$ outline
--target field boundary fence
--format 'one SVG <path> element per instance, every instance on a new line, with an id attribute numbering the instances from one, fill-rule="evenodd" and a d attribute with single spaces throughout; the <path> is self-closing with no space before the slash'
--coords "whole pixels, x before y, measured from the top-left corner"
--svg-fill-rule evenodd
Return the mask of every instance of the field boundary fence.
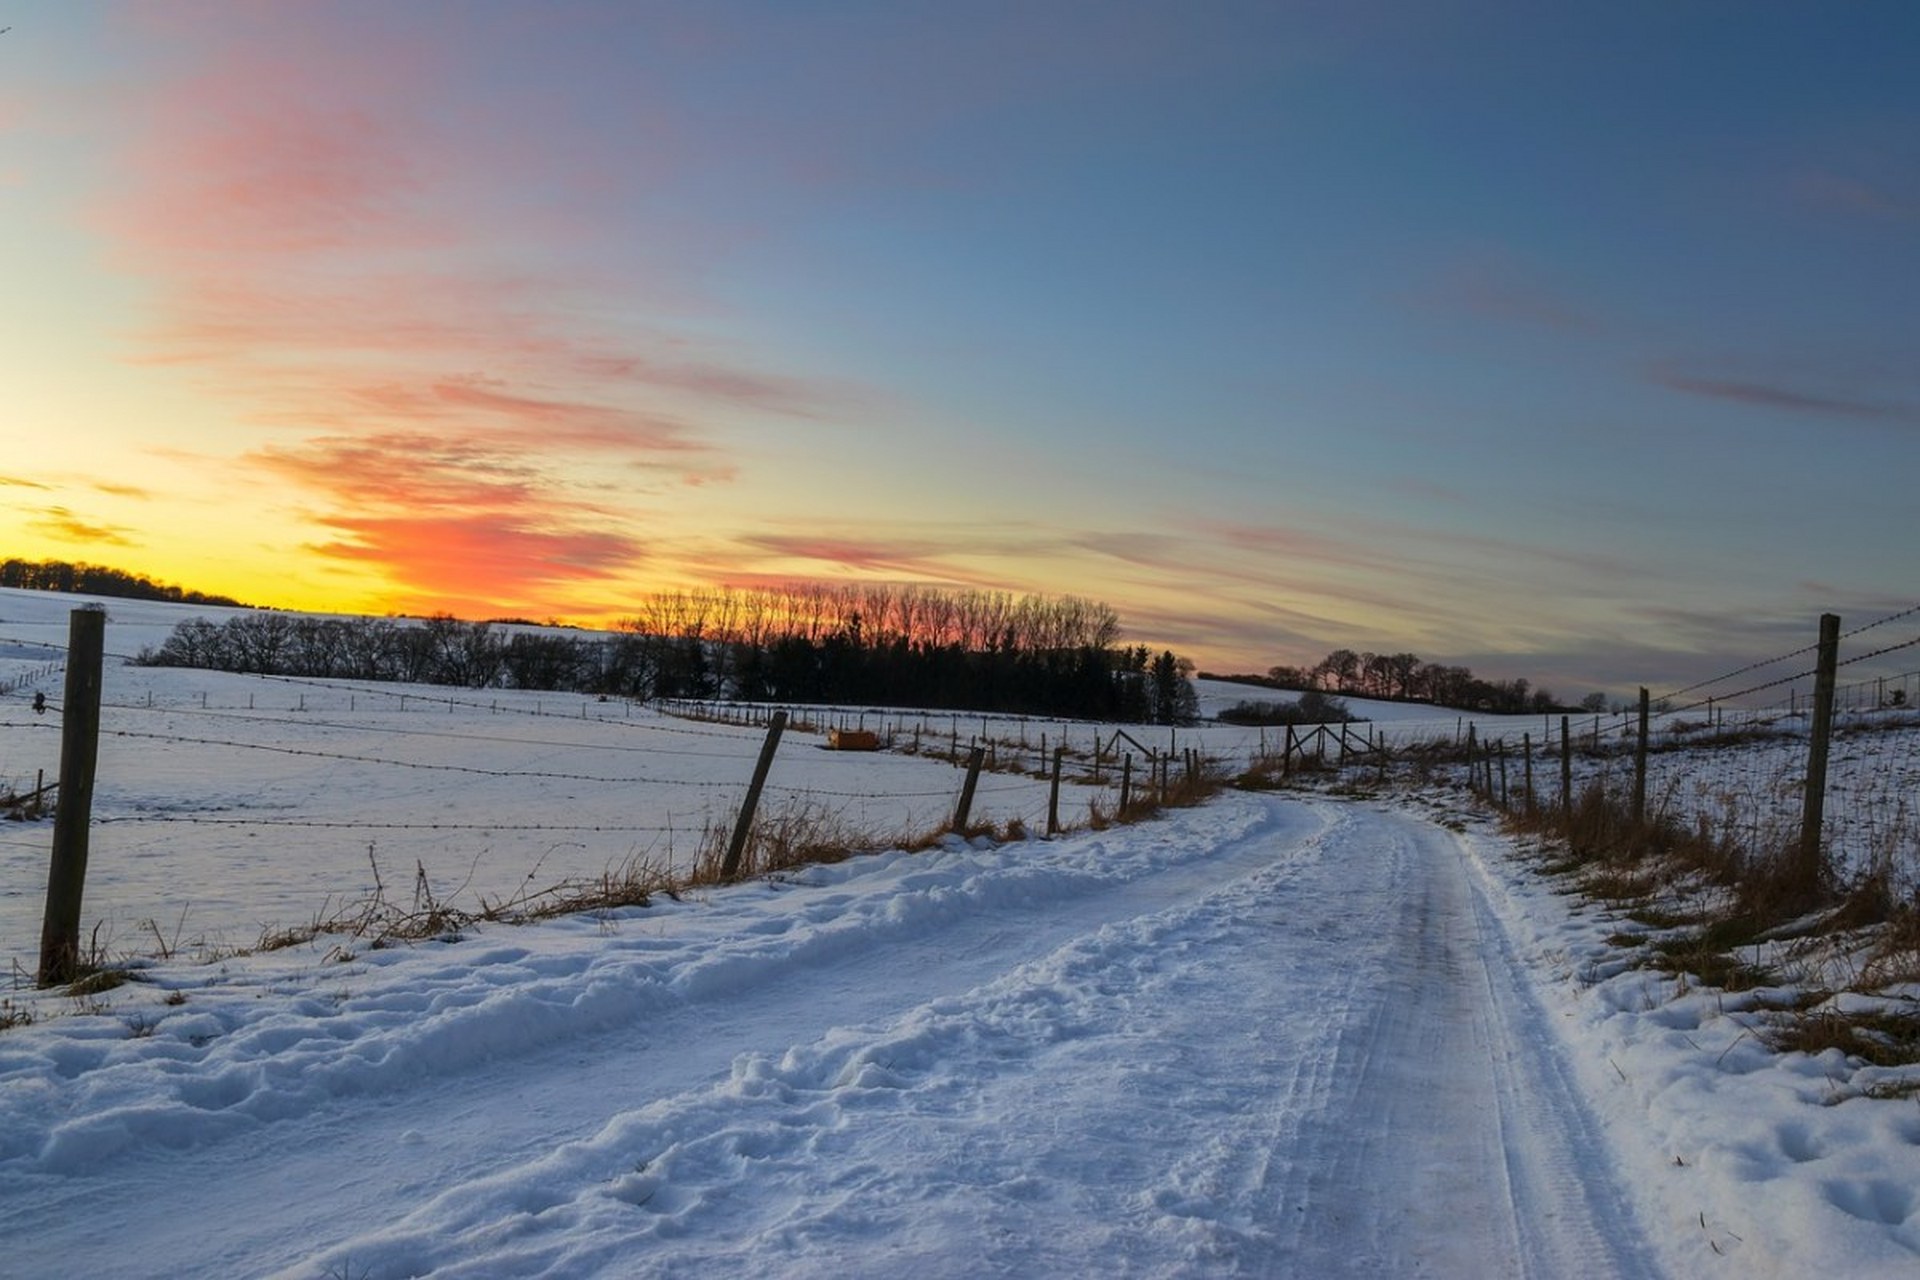
<path id="1" fill-rule="evenodd" d="M 1389 721 L 1263 726 L 1222 749 L 1220 736 L 1177 726 L 1113 726 L 1041 716 L 671 699 L 643 703 L 605 696 L 463 689 L 434 693 L 364 681 L 229 672 L 220 692 L 102 702 L 111 717 L 98 739 L 177 749 L 271 755 L 336 770 L 355 766 L 482 779 L 539 790 L 672 787 L 712 797 L 699 805 L 608 821 L 600 800 L 593 820 L 480 821 L 458 814 L 279 814 L 166 803 L 86 820 L 80 830 L 175 824 L 218 829 L 587 835 L 670 840 L 715 831 L 713 851 L 728 853 L 765 794 L 790 805 L 896 800 L 942 806 L 945 830 L 969 830 L 975 798 L 1020 799 L 1001 829 L 1059 834 L 1062 786 L 1091 788 L 1086 826 L 1129 819 L 1232 782 L 1253 785 L 1356 770 L 1430 780 L 1463 776 L 1475 793 L 1509 814 L 1557 813 L 1565 822 L 1588 790 L 1626 797 L 1636 821 L 1677 818 L 1761 845 L 1794 848 L 1829 877 L 1892 865 L 1910 890 L 1920 879 L 1920 673 L 1883 660 L 1920 646 L 1920 635 L 1877 644 L 1874 632 L 1920 613 L 1920 605 L 1820 640 L 1694 683 L 1607 713 L 1544 713 L 1537 719 L 1450 714 L 1454 731 L 1411 736 Z M 943 788 L 843 789 L 762 775 L 749 731 L 775 723 L 819 735 L 823 751 L 839 737 L 950 764 L 962 775 Z M 65 773 L 70 691 L 44 713 L 8 724 L 62 734 L 62 777 L 35 770 L 32 790 L 0 799 L 0 809 L 27 820 L 83 809 Z M 474 731 L 475 715 L 590 722 L 607 732 L 588 745 L 568 733 Z M 76 675 L 62 646 L 0 638 L 60 655 L 6 680 L 6 694 Z M 319 737 L 273 742 L 273 725 L 355 735 L 338 749 Z M 538 755 L 585 750 L 606 768 L 541 766 Z M 453 740 L 469 758 L 431 761 L 409 744 Z M 490 744 L 510 746 L 523 758 L 501 762 L 472 756 Z M 43 946 L 42 977 L 66 971 Z M 1875 659 L 1887 673 L 1842 678 Z M 755 866 L 744 850 L 727 875 Z M 622 741 L 622 729 L 646 729 L 648 738 Z M 40 847 L 37 840 L 0 840 L 6 847 Z M 76 938 L 53 947 L 78 954 Z"/>
<path id="2" fill-rule="evenodd" d="M 1459 768 L 1471 792 L 1504 813 L 1570 830 L 1580 805 L 1614 800 L 1632 828 L 1673 823 L 1765 862 L 1809 899 L 1867 877 L 1877 877 L 1899 895 L 1920 897 L 1920 714 L 1913 693 L 1920 671 L 1905 671 L 1840 682 L 1847 668 L 1920 647 L 1920 636 L 1847 651 L 1846 641 L 1920 612 L 1916 607 L 1841 633 L 1838 616 L 1825 615 L 1819 641 L 1657 697 L 1642 688 L 1638 706 L 1604 716 L 1545 715 L 1538 737 L 1530 731 L 1479 734 L 1471 724 L 1451 741 L 1395 744 L 1400 763 L 1446 761 Z M 1785 675 L 1765 674 L 1786 665 Z"/>
<path id="3" fill-rule="evenodd" d="M 809 807 L 907 801 L 940 808 L 941 819 L 928 834 L 1061 833 L 1061 784 L 1102 785 L 1091 776 L 1070 776 L 1063 766 L 1070 753 L 1064 731 L 1043 730 L 1041 750 L 1013 748 L 975 734 L 964 752 L 936 752 L 932 723 L 919 726 L 925 755 L 958 765 L 962 777 L 941 787 L 863 784 L 843 790 L 815 779 L 767 776 L 779 735 L 770 731 L 758 757 L 739 729 L 787 722 L 821 733 L 835 720 L 813 709 L 672 702 L 642 706 L 629 699 L 573 695 L 494 697 L 474 691 L 433 694 L 347 681 L 236 673 L 249 690 L 159 699 L 150 691 L 129 699 L 98 701 L 103 653 L 83 660 L 82 613 L 100 621 L 98 610 L 76 610 L 69 657 L 43 664 L 9 682 L 14 693 L 66 673 L 66 692 L 44 717 L 7 720 L 13 728 L 59 732 L 62 778 L 52 782 L 38 769 L 33 789 L 7 798 L 15 818 L 34 823 L 51 807 L 55 826 L 36 984 L 70 984 L 89 961 L 79 913 L 92 832 L 174 824 L 257 833 L 295 828 L 342 832 L 604 834 L 632 837 L 697 837 L 704 855 L 725 850 L 718 867 L 695 865 L 690 874 L 714 883 L 767 870 L 765 845 L 790 837 L 791 813 L 755 822 L 763 795 L 778 797 L 803 815 Z M 234 811 L 221 803 L 197 811 L 191 799 L 95 815 L 89 793 L 66 775 L 97 756 L 101 742 L 121 741 L 155 749 L 274 756 L 329 769 L 352 767 L 463 776 L 537 788 L 590 787 L 694 789 L 715 797 L 692 818 L 676 808 L 633 821 L 470 821 L 456 815 L 397 821 L 377 816 Z M 530 753 L 564 748 L 607 761 L 659 757 L 657 767 L 580 769 L 473 759 L 483 743 Z M 589 744 L 563 734 L 471 732 L 474 715 L 594 721 L 608 735 Z M 1165 799 L 1170 780 L 1132 793 L 1109 762 L 1105 786 L 1120 798 L 1088 801 L 1089 822 L 1097 823 Z M 421 739 L 466 739 L 466 761 L 420 759 L 405 744 Z M 356 745 L 337 748 L 303 738 L 274 741 L 276 726 L 352 731 Z M 97 689 L 91 727 L 79 723 L 86 711 L 75 684 L 89 679 Z M 994 800 L 998 820 L 981 825 L 972 811 L 976 800 Z M 430 722 L 442 708 L 466 717 L 443 728 Z M 38 838 L 1 840 L 7 847 L 46 848 Z M 621 741 L 622 730 L 643 728 L 647 739 Z M 888 745 L 902 747 L 897 719 Z M 809 844 L 809 861 L 831 852 Z M 982 773 L 1023 777 L 983 782 Z M 1171 778 L 1163 762 L 1153 776 Z M 662 745 L 663 735 L 684 745 Z"/>

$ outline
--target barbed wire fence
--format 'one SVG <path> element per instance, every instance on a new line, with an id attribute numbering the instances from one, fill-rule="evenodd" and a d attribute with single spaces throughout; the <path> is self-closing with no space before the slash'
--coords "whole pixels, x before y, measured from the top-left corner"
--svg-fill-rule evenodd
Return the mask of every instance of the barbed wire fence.
<path id="1" fill-rule="evenodd" d="M 1164 799 L 1180 774 L 1231 776 L 1264 764 L 1388 770 L 1445 757 L 1435 740 L 1396 740 L 1388 725 L 1262 729 L 1235 748 L 1174 728 L 1124 730 L 1046 717 L 677 700 L 650 704 L 580 695 L 384 687 L 369 681 L 225 673 L 218 687 L 104 700 L 103 740 L 120 748 L 196 754 L 201 772 L 264 758 L 333 771 L 322 805 L 353 803 L 339 793 L 370 771 L 424 779 L 397 813 L 366 804 L 350 815 L 218 796 L 122 797 L 92 822 L 120 857 L 146 857 L 165 847 L 140 835 L 183 826 L 256 838 L 300 830 L 393 839 L 524 840 L 527 860 L 541 865 L 540 836 L 608 837 L 632 856 L 687 838 L 709 843 L 736 815 L 761 730 L 779 712 L 813 733 L 869 732 L 893 751 L 964 766 L 978 754 L 978 797 L 996 805 L 1004 829 L 1051 833 L 1057 826 L 1060 782 L 1092 790 L 1090 817 Z M 1507 807 L 1565 805 L 1579 788 L 1626 785 L 1629 770 L 1652 812 L 1713 825 L 1758 847 L 1787 838 L 1804 797 L 1813 700 L 1804 690 L 1819 644 L 1796 648 L 1666 692 L 1644 738 L 1632 712 L 1540 716 L 1537 737 L 1515 716 L 1482 734 L 1460 714 L 1452 743 L 1474 788 Z M 1836 680 L 1832 698 L 1832 807 L 1823 836 L 1830 866 L 1845 873 L 1893 864 L 1908 883 L 1920 880 L 1914 787 L 1920 775 L 1920 669 Z M 953 805 L 960 788 L 807 785 L 774 777 L 766 792 L 845 831 L 885 804 Z M 47 656 L 0 685 L 0 729 L 49 761 L 63 725 L 59 698 L 33 716 L 12 695 L 51 683 L 67 669 L 63 646 L 0 635 L 0 644 Z M 437 790 L 431 778 L 526 790 L 525 820 L 423 815 L 414 801 Z M 1854 645 L 1833 664 L 1840 673 L 1920 647 L 1920 635 L 1861 648 L 1857 638 L 1920 614 L 1918 605 L 1840 634 Z M 23 831 L 0 836 L 0 850 L 45 852 Z M 541 730 L 559 720 L 589 723 L 592 739 Z M 446 746 L 473 756 L 467 763 L 419 757 Z M 601 769 L 542 764 L 541 757 L 606 762 Z M 0 757 L 0 782 L 22 773 L 18 761 Z M 536 800 L 569 787 L 555 814 Z M 35 767 L 34 801 L 45 801 L 44 767 Z M 652 791 L 687 798 L 663 804 Z"/>
<path id="2" fill-rule="evenodd" d="M 1873 879 L 1906 898 L 1920 893 L 1920 669 L 1895 669 L 1845 680 L 1868 663 L 1899 668 L 1898 656 L 1920 648 L 1920 634 L 1864 646 L 1858 637 L 1920 615 L 1917 605 L 1842 632 L 1837 629 L 1822 671 L 1820 642 L 1754 661 L 1655 697 L 1642 690 L 1643 704 L 1654 710 L 1644 725 L 1633 711 L 1606 717 L 1546 719 L 1540 734 L 1486 740 L 1464 765 L 1468 786 L 1504 810 L 1557 813 L 1569 826 L 1573 808 L 1587 792 L 1630 797 L 1635 822 L 1676 822 L 1759 863 L 1803 857 L 1822 884 L 1839 887 Z"/>
<path id="3" fill-rule="evenodd" d="M 647 708 L 623 699 L 380 688 L 369 683 L 261 675 L 222 680 L 218 688 L 101 698 L 98 740 L 113 751 L 165 754 L 176 786 L 163 795 L 135 795 L 122 786 L 88 823 L 117 860 L 163 856 L 172 845 L 157 832 L 184 827 L 262 840 L 305 830 L 364 839 L 375 886 L 383 879 L 373 846 L 392 837 L 446 841 L 528 840 L 525 862 L 542 865 L 541 837 L 610 837 L 627 848 L 608 861 L 652 855 L 665 840 L 668 865 L 676 861 L 671 841 L 692 839 L 703 852 L 736 815 L 758 742 L 750 728 L 764 726 L 776 708 L 732 708 L 717 725 L 686 707 Z M 969 814 L 953 806 L 961 793 L 989 808 L 997 831 L 1050 831 L 1058 823 L 1058 773 L 1050 796 L 1018 758 L 992 762 L 982 754 L 964 786 L 860 779 L 853 785 L 774 776 L 764 787 L 780 809 L 766 825 L 774 831 L 815 823 L 841 838 L 861 839 L 874 810 L 896 814 L 879 832 L 899 838 L 911 812 L 926 826 L 970 828 Z M 0 808 L 25 823 L 42 816 L 38 802 L 59 788 L 40 781 L 66 736 L 66 701 L 57 691 L 37 715 L 12 698 L 0 703 L 0 730 L 14 749 L 0 759 L 0 782 L 21 772 L 18 753 L 24 745 L 36 761 L 34 791 L 0 794 Z M 395 808 L 428 811 L 441 805 L 421 801 L 465 780 L 493 790 L 524 789 L 529 797 L 523 821 L 475 815 L 390 812 L 349 793 L 371 775 L 423 779 Z M 275 794 L 277 770 L 262 759 L 328 772 L 314 802 L 300 805 Z M 61 646 L 0 636 L 0 642 L 62 655 L 9 679 L 7 695 L 47 684 L 67 668 Z M 24 825 L 0 840 L 0 849 L 44 855 L 47 842 Z M 223 774 L 262 779 L 259 796 L 236 796 L 232 785 L 192 786 Z M 565 734 L 540 728 L 559 720 L 571 722 Z M 816 715 L 801 724 L 817 731 L 826 717 Z M 436 712 L 452 717 L 451 724 L 432 724 Z M 286 789 L 314 791 L 310 781 Z"/>

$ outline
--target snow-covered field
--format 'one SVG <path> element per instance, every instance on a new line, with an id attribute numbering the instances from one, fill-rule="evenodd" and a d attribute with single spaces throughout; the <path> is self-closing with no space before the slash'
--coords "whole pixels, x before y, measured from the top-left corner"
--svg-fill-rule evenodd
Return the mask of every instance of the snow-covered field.
<path id="1" fill-rule="evenodd" d="M 232 611 L 109 600 L 101 736 L 83 927 L 105 953 L 251 948 L 265 930 L 304 925 L 373 893 L 375 864 L 388 894 L 406 901 L 421 870 L 440 901 L 466 909 L 641 862 L 689 867 L 708 825 L 731 828 L 766 733 L 758 728 L 687 722 L 629 704 L 564 695 L 333 681 L 315 682 L 128 665 L 121 659 L 161 642 L 180 619 Z M 792 731 L 782 739 L 760 807 L 764 817 L 801 810 L 853 831 L 904 837 L 937 827 L 952 814 L 965 772 L 946 761 L 894 753 L 854 754 L 822 750 L 823 735 Z M 58 707 L 69 616 L 75 597 L 0 590 L 0 684 L 18 683 L 0 702 L 0 786 L 24 792 L 59 775 L 59 716 L 30 711 L 36 690 Z M 50 825 L 0 825 L 0 962 L 31 971 L 37 959 Z M 972 817 L 1045 828 L 1049 786 L 1042 778 L 1002 772 L 982 776 Z M 1113 792 L 1067 779 L 1061 793 L 1062 822 L 1083 822 L 1090 801 Z"/>
<path id="2" fill-rule="evenodd" d="M 1516 846 L 1436 792 L 1395 803 L 1239 793 L 1138 826 L 995 846 L 953 840 L 653 904 L 379 950 L 341 936 L 259 955 L 139 961 L 139 981 L 91 997 L 13 990 L 0 1055 L 0 1274 L 353 1276 L 708 1275 L 1762 1276 L 1920 1275 L 1920 1105 L 1870 1095 L 1917 1073 L 1764 1048 L 1755 1002 L 1634 968 L 1608 938 L 1623 922 L 1555 892 Z M 105 744 L 87 908 L 128 952 L 143 952 L 140 918 L 237 943 L 366 887 L 366 843 L 404 886 L 419 858 L 435 883 L 491 895 L 668 848 L 661 826 L 730 818 L 761 735 L 566 698 L 414 691 L 333 688 L 110 666 L 107 723 Z M 829 753 L 796 743 L 776 760 L 774 782 L 876 824 L 929 825 L 950 809 L 958 771 L 929 759 Z M 46 823 L 0 828 L 0 941 L 30 965 L 46 868 Z M 0 656 L 29 673 L 65 638 L 65 599 L 0 594 Z M 6 696 L 0 774 L 14 782 L 57 760 L 57 735 L 26 711 L 27 686 Z M 111 602 L 110 651 L 157 642 L 181 611 Z M 1023 816 L 1046 800 L 1040 781 L 989 775 L 980 801 Z"/>

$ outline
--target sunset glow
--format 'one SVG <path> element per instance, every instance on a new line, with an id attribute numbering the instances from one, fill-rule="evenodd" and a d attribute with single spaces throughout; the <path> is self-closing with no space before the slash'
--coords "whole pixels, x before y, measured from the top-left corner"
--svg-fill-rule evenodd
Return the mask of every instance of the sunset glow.
<path id="1" fill-rule="evenodd" d="M 1741 5 L 789 5 L 194 1 L 5 6 L 0 39 L 0 235 L 11 263 L 0 299 L 0 534 L 6 555 L 102 562 L 259 603 L 311 609 L 613 620 L 658 588 L 821 578 L 1074 594 L 1111 602 L 1135 639 L 1232 671 L 1313 659 L 1334 646 L 1393 649 L 1579 688 L 1670 682 L 1802 639 L 1822 610 L 1874 616 L 1920 599 L 1909 555 L 1920 450 L 1920 92 L 1906 62 L 1920 42 L 1920 11 L 1902 3 Z"/>

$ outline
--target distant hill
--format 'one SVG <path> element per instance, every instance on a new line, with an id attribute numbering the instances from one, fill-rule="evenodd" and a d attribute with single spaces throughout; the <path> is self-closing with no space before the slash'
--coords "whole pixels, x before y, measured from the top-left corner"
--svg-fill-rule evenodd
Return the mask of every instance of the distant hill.
<path id="1" fill-rule="evenodd" d="M 50 560 L 35 562 L 9 557 L 0 564 L 0 587 L 212 606 L 252 607 L 230 597 L 187 590 L 175 585 L 160 583 L 143 575 L 105 566 Z"/>

